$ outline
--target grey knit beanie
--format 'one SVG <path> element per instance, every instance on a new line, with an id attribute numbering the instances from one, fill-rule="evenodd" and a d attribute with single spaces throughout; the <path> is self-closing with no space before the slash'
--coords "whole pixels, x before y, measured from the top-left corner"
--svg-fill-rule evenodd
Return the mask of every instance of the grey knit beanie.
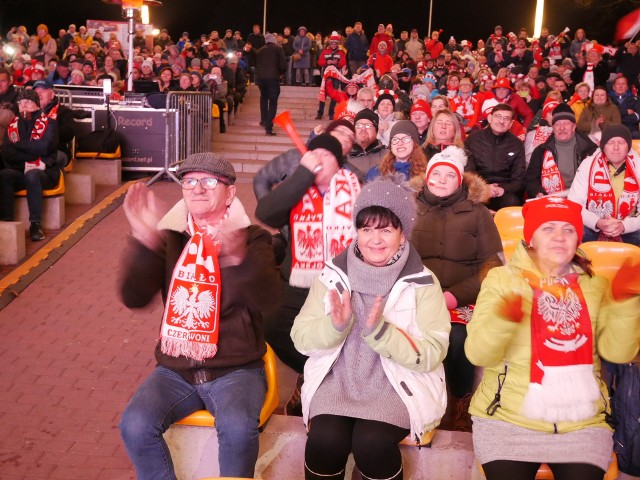
<path id="1" fill-rule="evenodd" d="M 218 154 L 211 152 L 190 154 L 179 166 L 176 173 L 179 178 L 182 178 L 185 173 L 192 172 L 204 172 L 226 179 L 230 185 L 234 184 L 236 180 L 236 174 L 234 168 L 231 163 Z"/>
<path id="2" fill-rule="evenodd" d="M 394 124 L 391 130 L 389 138 L 391 140 L 395 135 L 400 134 L 405 134 L 411 137 L 415 144 L 419 145 L 419 133 L 416 125 L 412 121 L 408 120 L 400 120 Z"/>
<path id="3" fill-rule="evenodd" d="M 393 212 L 400 219 L 402 226 L 402 230 L 405 236 L 409 238 L 414 227 L 417 215 L 416 210 L 415 196 L 413 191 L 404 182 L 404 177 L 400 174 L 396 174 L 391 176 L 379 177 L 375 180 L 363 186 L 361 191 L 356 200 L 353 212 L 353 219 L 354 223 L 360 211 L 371 206 L 378 206 L 386 208 Z"/>

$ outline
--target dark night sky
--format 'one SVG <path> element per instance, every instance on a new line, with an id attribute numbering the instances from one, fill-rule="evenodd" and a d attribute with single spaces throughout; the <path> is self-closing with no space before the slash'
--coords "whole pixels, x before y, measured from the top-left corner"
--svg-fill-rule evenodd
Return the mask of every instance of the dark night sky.
<path id="1" fill-rule="evenodd" d="M 281 31 L 283 26 L 290 25 L 295 29 L 302 24 L 311 30 L 327 33 L 335 29 L 341 29 L 357 20 L 361 20 L 370 39 L 378 23 L 392 23 L 397 36 L 402 29 L 418 28 L 421 36 L 427 34 L 429 0 L 370 2 L 357 1 L 297 0 L 268 0 L 267 30 Z M 469 0 L 433 0 L 432 28 L 443 28 L 445 41 L 453 34 L 458 41 L 467 38 L 475 43 L 479 37 L 486 38 L 498 23 L 507 31 L 516 31 L 523 26 L 532 32 L 535 0 L 485 0 L 481 2 Z M 152 8 L 151 19 L 155 26 L 168 28 L 175 40 L 183 30 L 190 31 L 192 39 L 201 33 L 229 28 L 241 30 L 245 38 L 253 23 L 263 24 L 263 0 L 164 0 L 162 7 Z M 88 19 L 109 20 L 121 20 L 120 7 L 103 4 L 100 0 L 0 0 L 0 30 L 3 34 L 14 24 L 25 24 L 32 34 L 38 23 L 45 22 L 56 37 L 58 29 L 71 23 L 82 24 Z M 579 9 L 571 5 L 572 0 L 546 0 L 545 23 L 555 35 L 568 25 L 573 30 L 579 27 L 585 27 L 589 38 L 599 38 L 603 43 L 611 39 L 617 18 L 632 10 L 630 6 L 616 12 Z"/>

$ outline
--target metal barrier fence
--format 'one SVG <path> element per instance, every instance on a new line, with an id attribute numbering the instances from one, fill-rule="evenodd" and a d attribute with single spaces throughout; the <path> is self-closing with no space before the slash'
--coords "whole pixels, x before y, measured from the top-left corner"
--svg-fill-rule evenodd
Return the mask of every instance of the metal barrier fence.
<path id="1" fill-rule="evenodd" d="M 150 185 L 165 174 L 170 178 L 177 182 L 177 178 L 173 173 L 177 163 L 184 159 L 190 154 L 211 151 L 212 99 L 210 92 L 169 92 L 166 101 L 166 114 L 165 164 L 164 169 L 156 174 L 147 184 Z"/>

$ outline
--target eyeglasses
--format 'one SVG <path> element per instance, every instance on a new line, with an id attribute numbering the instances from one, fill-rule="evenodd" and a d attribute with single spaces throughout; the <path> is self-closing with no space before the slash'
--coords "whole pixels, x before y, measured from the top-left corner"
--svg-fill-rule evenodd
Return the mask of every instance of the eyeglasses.
<path id="1" fill-rule="evenodd" d="M 212 190 L 216 188 L 219 182 L 222 183 L 220 180 L 214 177 L 206 177 L 201 179 L 193 178 L 185 178 L 180 181 L 181 188 L 185 190 L 191 190 L 195 189 L 198 183 L 200 184 L 203 189 L 208 190 Z"/>
<path id="2" fill-rule="evenodd" d="M 355 124 L 355 128 L 359 129 L 363 129 L 367 130 L 371 128 L 374 128 L 374 125 L 371 123 L 367 123 L 365 124 L 361 123 L 359 124 Z"/>
<path id="3" fill-rule="evenodd" d="M 500 122 L 509 122 L 513 119 L 512 118 L 511 116 L 505 116 L 498 114 L 492 114 L 492 118 Z"/>
<path id="4" fill-rule="evenodd" d="M 403 143 L 401 144 L 407 144 L 413 140 L 410 136 L 406 136 L 400 137 L 396 136 L 392 139 L 391 140 L 391 144 L 396 145 Z"/>

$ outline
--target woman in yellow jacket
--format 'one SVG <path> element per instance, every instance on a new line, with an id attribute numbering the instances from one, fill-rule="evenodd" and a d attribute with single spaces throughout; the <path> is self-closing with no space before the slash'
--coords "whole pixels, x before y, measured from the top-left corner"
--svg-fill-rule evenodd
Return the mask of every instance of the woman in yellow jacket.
<path id="1" fill-rule="evenodd" d="M 613 292 L 619 300 L 612 299 L 607 279 L 593 275 L 589 261 L 577 251 L 583 229 L 580 205 L 555 196 L 529 201 L 524 207 L 524 239 L 508 265 L 491 270 L 482 285 L 472 320 L 469 324 L 465 352 L 471 363 L 484 367 L 483 378 L 471 402 L 474 449 L 488 479 L 533 479 L 541 463 L 548 463 L 556 479 L 601 480 L 608 466 L 613 446 L 612 433 L 604 418 L 609 411 L 607 390 L 600 376 L 600 356 L 614 363 L 628 362 L 637 354 L 640 331 L 640 299 L 637 295 L 621 299 L 623 292 L 614 280 Z"/>

